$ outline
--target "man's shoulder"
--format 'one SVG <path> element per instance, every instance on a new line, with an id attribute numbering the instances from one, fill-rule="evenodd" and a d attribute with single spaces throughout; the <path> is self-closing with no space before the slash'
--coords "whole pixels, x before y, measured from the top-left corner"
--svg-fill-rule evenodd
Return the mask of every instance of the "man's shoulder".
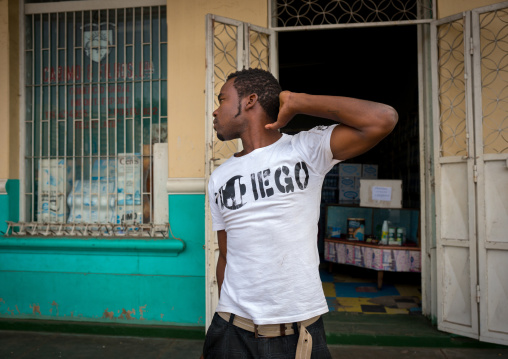
<path id="1" fill-rule="evenodd" d="M 322 138 L 326 136 L 330 132 L 331 132 L 336 125 L 332 125 L 328 126 L 324 125 L 320 125 L 312 128 L 308 130 L 301 131 L 293 135 L 292 142 L 301 142 L 318 141 Z"/>
<path id="2" fill-rule="evenodd" d="M 324 131 L 328 130 L 331 126 L 323 125 L 320 125 L 316 126 L 310 130 L 308 131 L 321 132 L 319 131 Z"/>
<path id="3" fill-rule="evenodd" d="M 297 135 L 314 134 L 322 135 L 326 132 L 330 130 L 337 125 L 318 125 L 308 130 L 302 131 L 297 134 Z"/>
<path id="4" fill-rule="evenodd" d="M 234 158 L 234 155 L 233 155 L 222 163 L 220 166 L 214 169 L 210 177 L 210 179 L 212 179 L 220 176 L 226 173 L 226 174 L 233 168 L 232 163 L 235 160 L 240 160 L 240 158 Z"/>

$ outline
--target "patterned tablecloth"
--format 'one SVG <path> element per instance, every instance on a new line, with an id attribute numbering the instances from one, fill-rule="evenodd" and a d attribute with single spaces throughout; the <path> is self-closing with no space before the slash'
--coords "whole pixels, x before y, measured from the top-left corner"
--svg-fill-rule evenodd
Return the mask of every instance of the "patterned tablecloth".
<path id="1" fill-rule="evenodd" d="M 325 260 L 336 263 L 354 265 L 360 267 L 368 268 L 380 271 L 409 272 L 421 272 L 421 251 L 417 248 L 402 247 L 392 248 L 385 246 L 381 247 L 365 246 L 353 243 L 345 243 L 329 241 L 325 240 Z"/>

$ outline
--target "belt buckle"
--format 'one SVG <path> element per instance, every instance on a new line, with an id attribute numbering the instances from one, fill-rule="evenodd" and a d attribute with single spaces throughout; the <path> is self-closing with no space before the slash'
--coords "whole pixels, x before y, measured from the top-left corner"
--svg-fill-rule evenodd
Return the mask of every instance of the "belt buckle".
<path id="1" fill-rule="evenodd" d="M 272 338 L 269 336 L 259 334 L 258 329 L 259 325 L 255 324 L 254 325 L 254 332 L 256 340 L 258 338 Z"/>
<path id="2" fill-rule="evenodd" d="M 254 325 L 254 330 L 255 338 L 271 338 L 270 336 L 260 335 L 258 329 L 259 325 L 255 324 Z M 284 336 L 286 335 L 286 331 L 285 324 L 280 324 L 280 336 Z"/>

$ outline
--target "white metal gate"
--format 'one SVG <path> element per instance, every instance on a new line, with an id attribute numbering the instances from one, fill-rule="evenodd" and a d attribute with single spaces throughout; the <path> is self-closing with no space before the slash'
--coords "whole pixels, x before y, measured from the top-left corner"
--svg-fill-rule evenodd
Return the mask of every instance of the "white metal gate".
<path id="1" fill-rule="evenodd" d="M 476 291 L 477 275 L 475 214 L 474 157 L 470 61 L 470 45 L 469 38 L 466 34 L 470 33 L 470 19 L 466 13 L 436 21 L 432 33 L 433 55 L 434 115 L 434 132 L 436 168 L 435 174 L 436 182 L 437 267 L 438 287 L 438 329 L 475 338 L 478 338 L 478 311 L 476 303 Z"/>
<path id="2" fill-rule="evenodd" d="M 213 130 L 213 112 L 218 106 L 217 97 L 229 74 L 244 68 L 260 68 L 270 71 L 277 77 L 276 38 L 274 31 L 247 23 L 214 15 L 208 14 L 206 18 L 206 30 L 207 34 L 206 47 L 206 117 L 205 121 L 206 145 L 206 180 L 207 184 L 212 171 L 241 148 L 240 140 L 222 142 L 218 140 Z M 217 283 L 215 271 L 218 258 L 218 244 L 216 234 L 212 229 L 211 215 L 208 209 L 208 193 L 206 193 L 206 222 L 205 226 L 206 244 L 206 329 L 210 325 L 213 314 L 218 303 L 218 296 Z"/>
<path id="3" fill-rule="evenodd" d="M 433 27 L 433 41 L 434 129 L 436 168 L 436 208 L 438 275 L 438 327 L 442 330 L 496 343 L 508 344 L 508 236 L 508 169 L 508 99 L 506 93 L 508 88 L 507 63 L 508 47 L 505 40 L 508 21 L 508 2 L 482 8 L 437 21 Z"/>
<path id="4" fill-rule="evenodd" d="M 472 11 L 474 72 L 475 148 L 477 161 L 478 181 L 477 186 L 478 228 L 479 290 L 480 300 L 480 340 L 508 345 L 508 94 L 508 63 L 506 59 L 508 55 L 508 2 L 479 9 Z"/>

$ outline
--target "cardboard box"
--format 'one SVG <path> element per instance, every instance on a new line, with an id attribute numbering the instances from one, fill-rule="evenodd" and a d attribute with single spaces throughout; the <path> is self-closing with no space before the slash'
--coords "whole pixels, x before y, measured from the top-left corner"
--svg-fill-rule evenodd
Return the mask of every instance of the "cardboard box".
<path id="1" fill-rule="evenodd" d="M 117 183 L 118 198 L 117 202 L 118 206 L 141 205 L 141 191 L 142 179 L 141 175 L 142 171 L 142 167 L 141 156 L 138 154 L 118 154 L 117 175 Z"/>
<path id="2" fill-rule="evenodd" d="M 361 164 L 349 163 L 340 163 L 339 166 L 339 176 L 346 177 L 361 177 L 362 170 L 362 166 Z"/>
<path id="3" fill-rule="evenodd" d="M 360 179 L 360 206 L 365 207 L 390 208 L 402 208 L 402 180 L 390 180 L 368 179 Z"/>
<path id="4" fill-rule="evenodd" d="M 358 184 L 357 186 L 358 179 L 354 177 L 339 177 L 339 204 L 353 204 L 358 201 L 359 197 Z"/>
<path id="5" fill-rule="evenodd" d="M 67 199 L 67 203 L 70 207 L 68 223 L 112 223 L 116 219 L 115 200 L 115 192 L 116 188 L 114 178 L 108 180 L 83 180 L 85 181 L 77 180 L 74 184 L 72 190 Z"/>
<path id="6" fill-rule="evenodd" d="M 71 185 L 72 174 L 71 171 L 72 167 L 67 165 L 66 159 L 41 159 L 38 164 L 38 206 L 37 208 L 38 222 L 63 223 L 66 221 L 67 209 L 66 197 Z"/>
<path id="7" fill-rule="evenodd" d="M 354 204 L 360 204 L 360 178 L 356 177 L 355 176 L 354 191 L 357 194 L 353 201 Z"/>
<path id="8" fill-rule="evenodd" d="M 378 177 L 378 165 L 368 164 L 363 164 L 362 167 L 362 174 L 361 178 L 368 179 L 377 179 Z"/>
<path id="9" fill-rule="evenodd" d="M 117 209 L 116 224 L 136 224 L 143 223 L 143 209 L 141 205 L 128 205 L 126 206 L 118 206 Z"/>

